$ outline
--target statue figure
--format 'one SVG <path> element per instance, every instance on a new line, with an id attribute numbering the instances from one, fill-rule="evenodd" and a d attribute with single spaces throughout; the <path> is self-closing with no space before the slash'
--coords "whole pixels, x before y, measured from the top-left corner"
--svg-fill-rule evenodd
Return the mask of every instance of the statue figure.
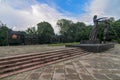
<path id="1" fill-rule="evenodd" d="M 103 38 L 105 44 L 105 42 L 108 30 L 110 23 L 109 25 L 109 20 L 105 20 L 104 23 L 104 31 Z"/>
<path id="2" fill-rule="evenodd" d="M 97 20 L 97 16 L 96 14 L 93 18 L 94 26 L 91 32 L 89 39 L 95 41 L 93 40 L 97 40 L 98 28 L 98 23 L 100 22 L 104 22 L 104 36 L 103 34 L 104 37 L 103 38 L 105 43 L 106 37 L 106 35 L 108 30 L 109 24 L 109 20 L 111 20 L 106 17 L 98 18 Z"/>
<path id="3" fill-rule="evenodd" d="M 90 40 L 96 40 L 97 38 L 97 31 L 98 23 L 97 16 L 96 14 L 93 18 L 94 25 L 94 29 L 93 27 L 91 34 L 90 35 Z"/>

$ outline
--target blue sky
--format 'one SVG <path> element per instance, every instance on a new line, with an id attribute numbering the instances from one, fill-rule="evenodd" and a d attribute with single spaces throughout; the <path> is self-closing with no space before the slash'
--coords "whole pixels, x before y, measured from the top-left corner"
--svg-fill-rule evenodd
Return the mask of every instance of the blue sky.
<path id="1" fill-rule="evenodd" d="M 53 6 L 54 8 L 55 4 L 57 6 L 57 10 L 60 12 L 65 11 L 71 13 L 71 15 L 77 15 L 81 14 L 85 12 L 84 7 L 86 4 L 90 2 L 90 0 L 38 0 L 38 2 L 43 3 L 45 3 L 49 5 L 49 6 Z"/>
<path id="2" fill-rule="evenodd" d="M 98 15 L 98 17 L 113 17 L 116 19 L 120 19 L 120 14 L 119 16 L 120 10 L 120 4 L 119 6 L 120 0 L 0 0 L 0 21 L 1 21 L 6 24 L 7 24 L 8 27 L 15 30 L 25 30 L 29 27 L 37 26 L 35 25 L 38 23 L 44 21 L 46 21 L 50 23 L 54 29 L 55 32 L 58 33 L 59 29 L 56 24 L 57 20 L 62 19 L 68 19 L 74 21 L 72 22 L 77 22 L 77 21 L 86 23 L 88 25 L 93 23 L 92 20 L 92 19 L 94 15 Z"/>

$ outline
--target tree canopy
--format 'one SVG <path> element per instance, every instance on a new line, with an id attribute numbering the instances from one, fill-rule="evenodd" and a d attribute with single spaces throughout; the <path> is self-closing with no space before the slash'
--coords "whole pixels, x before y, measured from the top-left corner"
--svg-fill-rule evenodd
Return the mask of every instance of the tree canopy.
<path id="1" fill-rule="evenodd" d="M 37 26 L 38 30 L 37 31 L 39 36 L 40 42 L 41 43 L 51 43 L 51 38 L 55 35 L 54 30 L 51 25 L 50 23 L 46 22 L 40 22 L 42 23 L 38 23 Z"/>
<path id="2" fill-rule="evenodd" d="M 0 46 L 3 45 L 7 45 L 8 44 L 8 40 L 7 42 L 8 38 L 7 40 L 8 36 L 8 30 L 9 30 L 7 26 L 5 24 L 1 24 L 0 27 Z"/>
<path id="3" fill-rule="evenodd" d="M 25 31 L 17 31 L 20 32 L 24 33 L 25 36 L 29 36 L 27 37 L 24 38 L 31 38 L 27 40 L 31 40 L 32 42 L 36 41 L 38 45 L 39 44 L 53 43 L 70 42 L 80 42 L 82 40 L 88 40 L 89 38 L 90 33 L 92 29 L 93 25 L 87 25 L 83 22 L 76 22 L 76 23 L 71 20 L 63 19 L 61 19 L 56 22 L 58 23 L 56 23 L 60 30 L 59 29 L 59 34 L 56 34 L 55 35 L 54 30 L 51 24 L 47 22 L 41 22 L 37 24 L 37 27 L 33 27 L 29 28 Z M 116 20 L 113 18 L 111 18 L 110 25 L 107 35 L 107 41 L 115 41 L 120 43 L 120 19 Z M 5 24 L 1 23 L 0 26 L 0 45 L 7 45 L 8 43 L 8 32 L 11 31 Z M 103 34 L 104 28 L 103 24 L 105 24 L 101 22 L 98 26 L 99 26 L 98 29 L 98 36 L 97 34 L 98 39 L 103 40 Z"/>
<path id="4" fill-rule="evenodd" d="M 73 23 L 72 21 L 64 19 L 60 19 L 62 20 L 58 20 L 57 24 L 60 28 L 60 33 L 64 38 L 66 41 L 67 42 L 71 42 L 80 41 L 82 39 L 88 39 L 89 33 L 91 28 L 92 27 L 86 26 L 86 24 L 82 22 Z"/>

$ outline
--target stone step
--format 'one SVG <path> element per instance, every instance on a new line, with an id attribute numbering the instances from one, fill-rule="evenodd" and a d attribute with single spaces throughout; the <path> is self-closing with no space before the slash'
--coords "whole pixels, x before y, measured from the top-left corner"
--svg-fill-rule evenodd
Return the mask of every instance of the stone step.
<path id="1" fill-rule="evenodd" d="M 67 52 L 67 50 L 61 50 L 63 51 L 58 51 L 52 52 L 48 53 L 50 52 L 46 53 L 48 52 L 44 53 L 42 53 L 30 55 L 20 56 L 19 57 L 17 56 L 12 58 L 2 59 L 1 58 L 0 65 L 6 64 L 7 62 L 7 64 L 11 63 L 9 62 L 14 63 L 18 61 L 21 61 L 30 59 L 37 58 L 37 57 L 47 55 L 45 56 L 58 53 Z M 72 51 L 74 49 L 71 49 L 68 51 Z"/>
<path id="2" fill-rule="evenodd" d="M 0 78 L 1 78 L 14 74 L 25 71 L 35 69 L 42 66 L 52 63 L 59 61 L 66 60 L 73 57 L 78 56 L 86 55 L 87 53 L 84 51 L 80 49 L 67 49 L 65 50 L 53 51 L 36 54 L 26 55 L 13 57 L 2 59 L 0 61 Z"/>
<path id="3" fill-rule="evenodd" d="M 55 57 L 59 55 L 62 55 L 60 53 L 56 53 L 56 54 L 49 54 L 49 55 L 45 55 L 44 53 L 43 55 L 37 57 L 34 57 L 30 59 L 27 59 L 25 60 L 23 59 L 23 61 L 17 61 L 13 63 L 10 62 L 10 63 L 2 64 L 2 65 L 0 65 L 0 69 L 3 69 L 3 68 L 8 68 L 8 67 L 16 66 L 16 65 L 23 65 L 23 64 L 26 64 L 31 62 L 39 61 L 40 59 L 41 61 L 47 58 L 49 58 L 49 57 Z M 70 51 L 68 55 L 72 55 L 70 54 L 71 52 Z M 74 51 L 76 53 L 80 51 Z M 72 51 L 73 52 L 73 51 Z"/>
<path id="4" fill-rule="evenodd" d="M 36 62 L 24 64 L 25 65 L 15 65 L 17 66 L 7 68 L 0 70 L 0 74 L 8 73 L 11 72 L 16 71 L 20 69 L 28 68 L 34 66 L 47 63 L 51 61 L 59 60 L 59 57 L 63 56 L 62 57 L 61 59 L 68 57 L 71 57 L 67 54 L 63 54 L 61 55 L 55 56 L 46 58 L 46 59 L 43 60 L 45 61 L 41 61 L 41 60 Z M 77 54 L 73 54 L 70 56 L 78 55 L 78 53 Z"/>

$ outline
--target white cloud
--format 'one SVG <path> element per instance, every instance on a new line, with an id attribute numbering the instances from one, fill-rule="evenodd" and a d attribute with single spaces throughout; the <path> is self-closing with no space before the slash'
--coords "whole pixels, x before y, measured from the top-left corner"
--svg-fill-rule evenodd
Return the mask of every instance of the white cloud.
<path id="1" fill-rule="evenodd" d="M 113 17 L 117 19 L 119 19 L 120 17 L 119 12 L 120 14 L 120 4 L 119 6 L 120 0 L 91 0 L 91 2 L 85 6 L 86 13 L 81 16 L 84 20 L 84 21 L 89 22 L 91 22 L 91 20 L 94 15 L 98 15 L 98 17 L 106 17 L 104 16 L 109 17 Z"/>
<path id="2" fill-rule="evenodd" d="M 32 27 L 36 25 L 38 23 L 42 21 L 46 21 L 52 24 L 53 28 L 54 28 L 55 32 L 58 32 L 58 27 L 57 29 L 56 24 L 57 20 L 63 18 L 70 19 L 75 22 L 78 21 L 87 22 L 85 23 L 90 24 L 92 23 L 92 19 L 93 15 L 98 15 L 99 17 L 103 16 L 107 16 L 114 17 L 118 19 L 120 16 L 119 17 L 120 9 L 120 5 L 119 7 L 120 0 L 91 0 L 91 2 L 90 3 L 86 3 L 85 8 L 84 8 L 86 12 L 77 16 L 78 17 L 70 16 L 71 13 L 69 13 L 63 10 L 62 13 L 58 12 L 56 9 L 60 7 L 58 6 L 53 3 L 53 5 L 52 7 L 44 3 L 39 3 L 35 0 L 0 0 L 0 20 L 4 23 L 5 23 L 12 28 L 14 27 L 14 29 L 19 30 L 24 30 L 28 28 L 28 27 Z"/>
<path id="3" fill-rule="evenodd" d="M 0 5 L 1 3 L 0 8 L 0 20 L 1 20 L 8 25 L 12 27 L 17 27 L 14 29 L 19 30 L 24 30 L 29 27 L 35 26 L 38 23 L 43 21 L 47 21 L 47 22 L 51 23 L 56 33 L 57 31 L 58 33 L 58 28 L 56 26 L 56 21 L 59 19 L 63 18 L 63 15 L 53 8 L 49 6 L 46 4 L 41 4 L 36 2 L 32 3 L 29 3 L 28 0 L 12 0 L 17 2 L 14 2 L 14 5 L 11 1 L 10 3 L 10 0 L 6 0 L 5 2 L 1 2 Z M 29 5 L 27 6 L 25 6 L 23 5 L 25 4 Z M 20 5 L 25 7 L 19 7 Z"/>

